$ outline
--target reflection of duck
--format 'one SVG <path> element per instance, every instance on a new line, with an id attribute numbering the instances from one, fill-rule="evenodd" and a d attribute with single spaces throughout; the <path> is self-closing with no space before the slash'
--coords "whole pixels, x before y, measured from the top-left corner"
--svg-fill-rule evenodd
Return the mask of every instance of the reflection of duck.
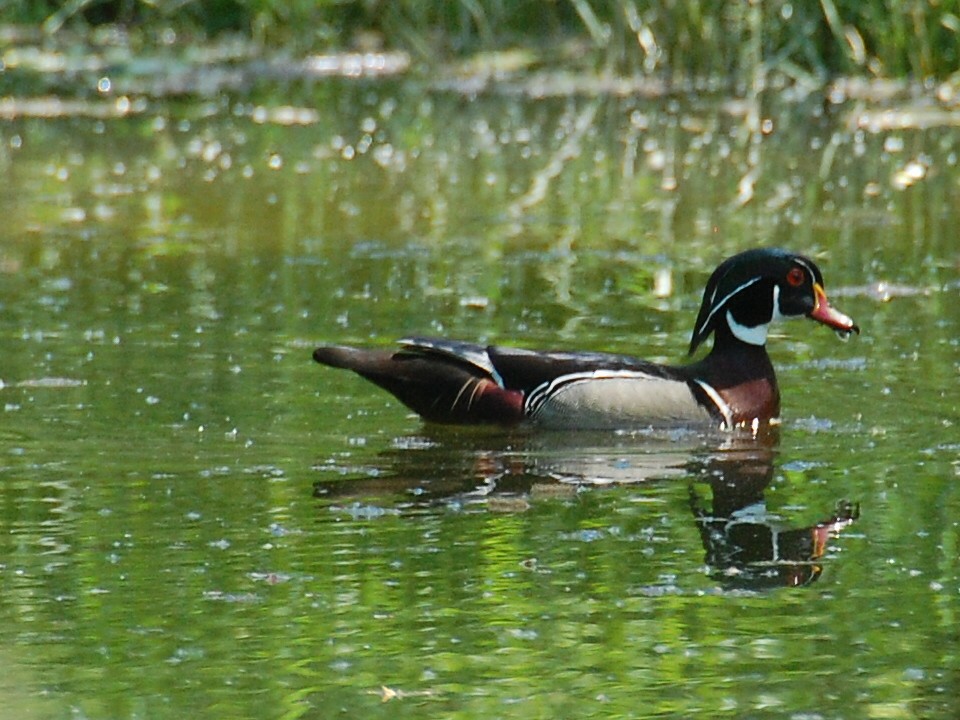
<path id="1" fill-rule="evenodd" d="M 764 450 L 755 453 L 720 454 L 707 459 L 701 472 L 706 475 L 712 492 L 712 508 L 708 510 L 692 485 L 691 490 L 691 505 L 706 553 L 706 561 L 716 577 L 731 587 L 756 590 L 781 586 L 799 586 L 814 582 L 822 572 L 821 560 L 829 539 L 859 517 L 859 505 L 839 502 L 834 514 L 809 527 L 785 528 L 782 519 L 767 512 L 763 493 L 773 476 L 772 452 Z"/>
<path id="2" fill-rule="evenodd" d="M 766 424 L 779 415 L 780 397 L 775 374 L 765 347 L 768 325 L 779 318 L 806 316 L 846 334 L 859 331 L 852 320 L 828 305 L 819 268 L 811 259 L 775 249 L 755 249 L 731 257 L 719 266 L 708 281 L 689 347 L 692 354 L 712 333 L 715 337 L 713 350 L 699 362 L 681 367 L 664 366 L 627 356 L 600 353 L 540 352 L 427 338 L 404 339 L 398 352 L 327 346 L 317 348 L 312 357 L 321 364 L 352 370 L 387 390 L 428 421 L 443 423 L 516 425 L 521 422 L 572 429 L 655 426 L 737 426 Z"/>
<path id="3" fill-rule="evenodd" d="M 777 428 L 755 436 L 744 434 L 725 435 L 718 447 L 716 435 L 653 433 L 622 435 L 576 433 L 461 432 L 427 428 L 428 434 L 396 440 L 396 447 L 377 456 L 376 468 L 318 465 L 340 479 L 317 481 L 313 494 L 344 511 L 365 517 L 438 504 L 483 503 L 490 510 L 524 510 L 537 498 L 574 493 L 585 487 L 686 479 L 691 482 L 690 505 L 713 576 L 727 587 L 758 590 L 780 586 L 798 586 L 815 581 L 820 575 L 828 540 L 859 516 L 859 507 L 840 502 L 834 514 L 811 526 L 792 528 L 765 508 L 764 493 L 773 476 Z M 712 497 L 709 503 L 696 491 L 696 483 L 709 483 Z"/>
<path id="4" fill-rule="evenodd" d="M 461 429 L 426 426 L 421 434 L 395 439 L 393 447 L 377 454 L 375 468 L 326 463 L 316 466 L 330 478 L 315 483 L 315 495 L 326 498 L 402 495 L 409 502 L 420 505 L 493 496 L 522 496 L 530 493 L 531 488 L 562 484 L 568 487 L 634 483 L 687 476 L 691 459 L 716 445 L 718 435 L 679 431 L 648 430 L 625 434 L 575 432 L 532 433 L 516 430 L 467 428 Z M 725 446 L 738 435 L 723 435 Z M 750 443 L 760 440 L 748 435 Z"/>

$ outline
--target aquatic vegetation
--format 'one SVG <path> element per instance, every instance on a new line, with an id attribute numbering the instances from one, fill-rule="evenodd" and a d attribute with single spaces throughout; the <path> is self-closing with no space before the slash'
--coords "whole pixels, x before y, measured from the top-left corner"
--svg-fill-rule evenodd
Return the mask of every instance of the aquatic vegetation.
<path id="1" fill-rule="evenodd" d="M 823 0 L 815 4 L 775 0 L 767 2 L 720 2 L 716 0 L 665 0 L 656 4 L 622 0 L 560 0 L 548 3 L 509 3 L 498 0 L 461 0 L 445 3 L 424 3 L 417 0 L 394 0 L 390 2 L 239 0 L 211 3 L 170 0 L 105 3 L 86 0 L 62 4 L 15 1 L 7 4 L 6 22 L 38 25 L 44 35 L 95 28 L 121 28 L 120 32 L 100 32 L 99 38 L 135 37 L 135 44 L 169 45 L 182 38 L 238 36 L 260 47 L 282 48 L 297 53 L 340 51 L 378 52 L 385 49 L 406 52 L 426 67 L 437 67 L 440 61 L 524 47 L 529 53 L 524 64 L 563 63 L 621 73 L 654 74 L 674 82 L 693 77 L 704 77 L 745 87 L 754 85 L 772 72 L 806 83 L 838 76 L 946 78 L 960 65 L 960 3 L 954 0 L 929 4 L 912 0 Z"/>

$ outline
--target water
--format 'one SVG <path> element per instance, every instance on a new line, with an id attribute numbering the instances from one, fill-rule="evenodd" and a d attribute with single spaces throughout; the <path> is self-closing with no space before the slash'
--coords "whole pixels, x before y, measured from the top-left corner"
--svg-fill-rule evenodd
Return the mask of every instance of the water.
<path id="1" fill-rule="evenodd" d="M 765 132 L 749 133 L 741 109 L 720 99 L 529 98 L 515 93 L 470 96 L 376 82 L 287 88 L 281 100 L 153 103 L 140 115 L 123 118 L 12 118 L 0 128 L 3 173 L 0 320 L 4 344 L 0 476 L 0 697 L 10 718 L 305 717 L 956 717 L 960 675 L 955 627 L 960 606 L 957 370 L 956 143 L 947 130 L 858 130 L 848 107 L 764 99 Z M 723 256 L 759 244 L 778 244 L 818 256 L 832 302 L 858 321 L 864 333 L 846 344 L 808 321 L 784 323 L 769 343 L 784 395 L 784 424 L 775 438 L 427 428 L 379 390 L 348 374 L 315 366 L 309 352 L 319 342 L 385 344 L 414 331 L 538 347 L 600 349 L 680 363 L 707 275 Z M 314 107 L 317 122 L 288 126 L 256 112 L 257 104 Z"/>

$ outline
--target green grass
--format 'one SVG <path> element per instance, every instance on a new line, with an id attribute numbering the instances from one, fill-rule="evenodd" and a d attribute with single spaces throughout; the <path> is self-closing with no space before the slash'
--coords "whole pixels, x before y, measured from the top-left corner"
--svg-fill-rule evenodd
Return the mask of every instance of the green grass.
<path id="1" fill-rule="evenodd" d="M 960 67 L 960 0 L 659 0 L 456 0 L 449 2 L 408 0 L 71 0 L 65 3 L 12 0 L 0 4 L 0 23 L 39 24 L 52 35 L 65 28 L 86 29 L 103 23 L 120 23 L 150 38 L 170 29 L 182 35 L 213 37 L 233 32 L 269 47 L 286 48 L 294 52 L 382 48 L 405 50 L 424 66 L 454 58 L 521 47 L 534 50 L 544 62 L 577 60 L 596 69 L 625 73 L 655 74 L 670 79 L 701 78 L 738 79 L 750 83 L 759 74 L 774 72 L 821 81 L 836 76 L 947 78 Z"/>

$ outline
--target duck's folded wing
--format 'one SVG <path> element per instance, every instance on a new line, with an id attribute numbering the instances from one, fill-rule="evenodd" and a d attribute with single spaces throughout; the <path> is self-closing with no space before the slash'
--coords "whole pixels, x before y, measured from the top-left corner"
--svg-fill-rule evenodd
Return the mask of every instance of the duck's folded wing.
<path id="1" fill-rule="evenodd" d="M 431 422 L 465 424 L 486 423 L 513 424 L 523 419 L 523 393 L 506 389 L 482 346 L 459 342 L 421 338 L 410 338 L 402 341 L 399 351 L 370 350 L 341 346 L 321 346 L 314 351 L 313 359 L 322 364 L 351 370 L 390 392 L 409 408 Z"/>
<path id="2" fill-rule="evenodd" d="M 625 355 L 591 352 L 539 352 L 509 347 L 491 346 L 484 349 L 485 353 L 507 387 L 530 391 L 561 376 L 602 370 L 609 371 L 633 371 L 667 379 L 680 379 L 683 371 Z"/>

